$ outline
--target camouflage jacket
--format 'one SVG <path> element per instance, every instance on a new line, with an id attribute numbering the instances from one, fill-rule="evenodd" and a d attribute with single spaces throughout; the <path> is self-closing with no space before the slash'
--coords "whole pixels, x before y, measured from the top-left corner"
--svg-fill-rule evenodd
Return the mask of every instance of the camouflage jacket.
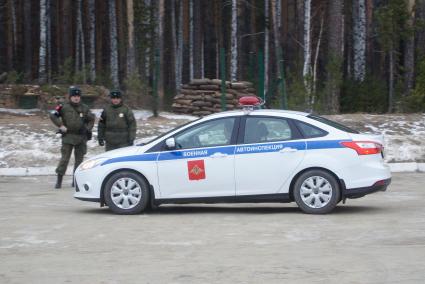
<path id="1" fill-rule="evenodd" d="M 90 111 L 89 107 L 82 103 L 76 104 L 69 103 L 65 103 L 61 106 L 60 104 L 55 111 L 50 114 L 50 117 L 53 123 L 58 127 L 63 125 L 67 128 L 67 132 L 62 135 L 62 143 L 76 145 L 87 142 L 87 133 L 91 131 L 93 127 L 95 119 L 94 114 Z"/>
<path id="2" fill-rule="evenodd" d="M 117 145 L 129 143 L 133 142 L 136 136 L 136 129 L 137 127 L 135 118 L 133 113 L 130 108 L 123 104 L 115 105 L 109 104 L 103 111 L 100 118 L 98 126 L 98 140 L 104 140 L 110 144 Z"/>

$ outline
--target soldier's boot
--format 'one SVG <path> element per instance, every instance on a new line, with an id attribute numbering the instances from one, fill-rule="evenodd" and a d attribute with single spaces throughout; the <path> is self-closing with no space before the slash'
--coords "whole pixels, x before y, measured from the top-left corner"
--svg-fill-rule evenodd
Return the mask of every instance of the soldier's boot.
<path id="1" fill-rule="evenodd" d="M 58 174 L 57 177 L 56 183 L 55 185 L 55 189 L 57 189 L 61 188 L 62 184 L 62 182 L 63 176 Z"/>

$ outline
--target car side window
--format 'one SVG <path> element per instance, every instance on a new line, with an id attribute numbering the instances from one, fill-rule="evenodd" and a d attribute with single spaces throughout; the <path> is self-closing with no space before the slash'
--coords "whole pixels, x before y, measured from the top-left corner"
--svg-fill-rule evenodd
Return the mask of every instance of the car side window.
<path id="1" fill-rule="evenodd" d="M 278 141 L 287 140 L 293 139 L 293 133 L 288 121 L 285 119 L 266 117 L 248 117 L 246 120 L 244 139 L 244 143 L 257 143 Z"/>
<path id="2" fill-rule="evenodd" d="M 315 126 L 311 125 L 307 123 L 296 120 L 295 122 L 302 134 L 305 138 L 313 138 L 326 136 L 329 133 Z"/>
<path id="3" fill-rule="evenodd" d="M 175 136 L 176 144 L 176 149 L 185 149 L 205 147 L 218 146 L 229 145 L 231 142 L 232 134 L 235 122 L 235 118 L 223 118 L 202 123 L 196 126 L 183 131 Z"/>

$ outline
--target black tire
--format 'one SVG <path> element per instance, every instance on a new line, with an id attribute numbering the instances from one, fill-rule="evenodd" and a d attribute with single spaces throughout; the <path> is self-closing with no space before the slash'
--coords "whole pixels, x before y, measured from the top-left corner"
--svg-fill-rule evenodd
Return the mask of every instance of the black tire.
<path id="1" fill-rule="evenodd" d="M 112 175 L 106 182 L 104 192 L 104 199 L 106 204 L 114 213 L 121 214 L 137 214 L 145 210 L 149 203 L 149 186 L 145 179 L 136 173 L 129 171 L 121 171 Z M 119 189 L 114 190 L 115 193 L 112 192 L 114 185 Z M 121 196 L 123 202 L 119 202 Z M 138 202 L 131 201 L 138 199 Z M 122 193 L 117 193 L 120 189 Z M 123 188 L 120 184 L 124 184 Z M 115 197 L 113 201 L 113 196 Z"/>
<path id="2" fill-rule="evenodd" d="M 311 214 L 325 214 L 331 212 L 336 206 L 340 199 L 341 192 L 339 184 L 333 175 L 323 170 L 308 170 L 299 176 L 294 184 L 293 195 L 294 193 L 294 198 L 298 206 L 304 213 Z"/>

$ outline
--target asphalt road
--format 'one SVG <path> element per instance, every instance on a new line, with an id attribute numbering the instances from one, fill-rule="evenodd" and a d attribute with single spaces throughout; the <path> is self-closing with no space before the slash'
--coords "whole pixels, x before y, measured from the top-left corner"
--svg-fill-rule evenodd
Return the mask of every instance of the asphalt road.
<path id="1" fill-rule="evenodd" d="M 72 189 L 53 190 L 54 177 L 0 177 L 0 283 L 282 283 L 424 283 L 425 273 L 425 174 L 421 173 L 394 174 L 392 184 L 387 192 L 375 194 L 339 205 L 332 214 L 317 216 L 303 214 L 292 204 L 260 204 L 164 206 L 152 213 L 133 216 L 118 216 L 94 203 L 81 202 L 72 198 Z"/>

